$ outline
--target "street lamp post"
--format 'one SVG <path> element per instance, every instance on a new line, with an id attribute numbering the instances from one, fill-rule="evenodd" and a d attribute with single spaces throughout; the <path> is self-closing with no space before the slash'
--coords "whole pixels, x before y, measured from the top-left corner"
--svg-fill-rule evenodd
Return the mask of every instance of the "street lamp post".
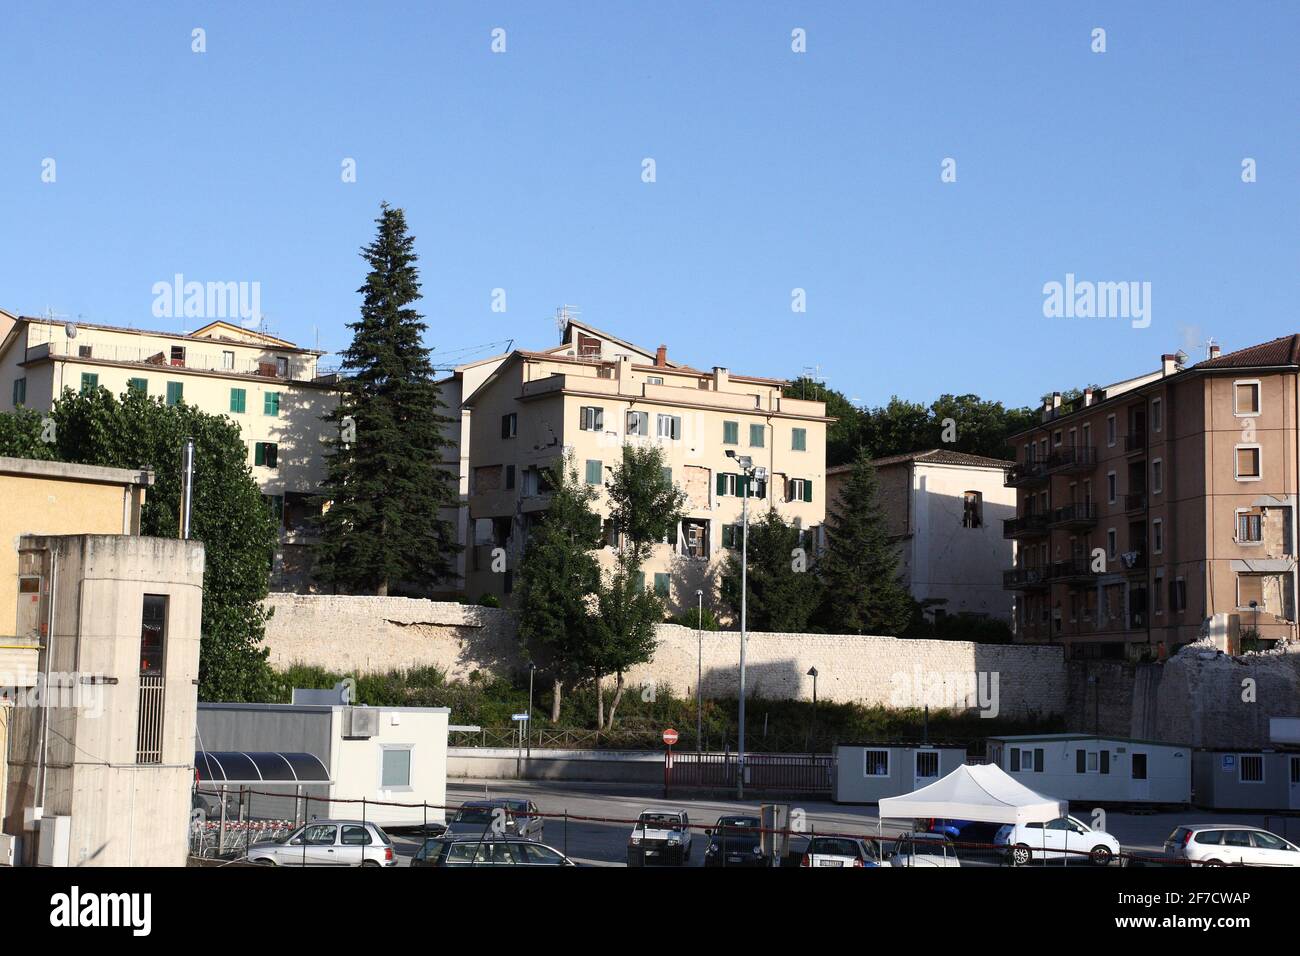
<path id="1" fill-rule="evenodd" d="M 697 752 L 702 752 L 702 603 L 703 593 L 702 589 L 697 589 L 697 641 L 698 645 L 697 654 Z"/>
<path id="2" fill-rule="evenodd" d="M 816 729 L 816 718 L 817 714 L 816 710 L 817 702 L 817 682 L 818 672 L 816 667 L 812 666 L 806 674 L 813 678 L 812 699 L 812 725 L 814 736 Z"/>
<path id="3" fill-rule="evenodd" d="M 739 724 L 737 766 L 737 799 L 744 799 L 745 765 L 745 707 L 746 701 L 745 672 L 745 658 L 747 638 L 747 544 L 748 522 L 747 502 L 750 494 L 751 480 L 765 480 L 767 476 L 766 468 L 755 467 L 751 456 L 737 456 L 734 450 L 728 449 L 726 455 L 735 460 L 740 467 L 744 476 L 742 500 L 742 563 L 741 626 L 739 676 L 739 707 L 738 720 Z"/>

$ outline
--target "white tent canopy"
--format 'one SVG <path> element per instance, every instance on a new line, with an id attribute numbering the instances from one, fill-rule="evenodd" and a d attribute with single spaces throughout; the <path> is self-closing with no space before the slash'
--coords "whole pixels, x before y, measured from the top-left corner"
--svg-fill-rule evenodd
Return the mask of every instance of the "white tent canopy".
<path id="1" fill-rule="evenodd" d="M 898 820 L 922 818 L 937 818 L 1008 824 L 1044 823 L 1068 815 L 1068 802 L 1044 796 L 1024 786 L 995 765 L 985 765 L 963 765 L 939 780 L 912 793 L 879 800 L 879 818 Z"/>

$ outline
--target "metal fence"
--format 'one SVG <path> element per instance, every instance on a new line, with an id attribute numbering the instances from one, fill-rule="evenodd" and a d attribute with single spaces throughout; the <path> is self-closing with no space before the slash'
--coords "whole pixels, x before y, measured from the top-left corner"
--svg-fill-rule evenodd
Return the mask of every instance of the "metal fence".
<path id="1" fill-rule="evenodd" d="M 137 744 L 137 763 L 143 764 L 161 762 L 161 752 L 164 714 L 164 696 L 165 692 L 164 677 L 160 674 L 141 674 L 139 680 L 139 718 Z"/>
<path id="2" fill-rule="evenodd" d="M 515 748 L 521 746 L 544 749 L 613 750 L 663 750 L 662 729 L 621 729 L 613 730 L 549 729 L 541 726 L 529 728 L 521 742 L 518 730 L 514 727 L 485 727 L 471 731 L 450 731 L 449 747 Z M 838 741 L 836 737 L 805 732 L 791 733 L 749 734 L 746 740 L 746 751 L 753 753 L 830 753 Z M 737 750 L 736 734 L 710 734 L 706 732 L 698 741 L 693 726 L 678 728 L 678 750 L 728 752 Z"/>
<path id="3" fill-rule="evenodd" d="M 830 794 L 832 787 L 834 758 L 826 755 L 804 754 L 772 754 L 748 753 L 745 759 L 745 787 L 756 791 L 767 790 L 778 792 L 813 794 Z M 673 752 L 666 774 L 666 789 L 678 788 L 730 789 L 738 785 L 739 761 L 736 754 Z"/>

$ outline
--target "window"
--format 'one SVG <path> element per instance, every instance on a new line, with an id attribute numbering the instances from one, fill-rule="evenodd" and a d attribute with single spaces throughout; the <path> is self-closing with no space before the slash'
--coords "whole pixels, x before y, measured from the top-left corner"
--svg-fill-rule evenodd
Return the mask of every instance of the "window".
<path id="1" fill-rule="evenodd" d="M 82 345 L 78 347 L 78 357 L 83 358 L 91 358 L 93 355 L 93 347 L 89 345 Z"/>
<path id="2" fill-rule="evenodd" d="M 724 427 L 723 444 L 735 445 L 738 444 L 738 433 L 739 423 L 735 421 L 724 421 L 723 425 Z"/>
<path id="3" fill-rule="evenodd" d="M 1086 447 L 1091 445 L 1091 423 L 1085 423 L 1082 427 L 1082 444 Z"/>
<path id="4" fill-rule="evenodd" d="M 269 512 L 277 529 L 283 527 L 284 503 L 284 497 L 280 495 L 262 495 L 263 501 Z"/>
<path id="5" fill-rule="evenodd" d="M 730 549 L 740 549 L 742 545 L 743 527 L 738 524 L 722 524 L 722 547 Z"/>
<path id="6" fill-rule="evenodd" d="M 670 575 L 667 573 L 654 573 L 654 592 L 660 597 L 665 599 L 669 597 L 670 589 Z"/>
<path id="7" fill-rule="evenodd" d="M 516 481 L 516 465 L 510 464 L 505 466 L 505 488 L 508 490 L 514 489 Z"/>
<path id="8" fill-rule="evenodd" d="M 584 406 L 580 408 L 580 430 L 589 431 L 603 431 L 603 408 L 599 407 Z"/>
<path id="9" fill-rule="evenodd" d="M 869 777 L 889 775 L 889 750 L 864 750 L 864 775 Z"/>
<path id="10" fill-rule="evenodd" d="M 673 440 L 677 440 L 681 438 L 681 424 L 682 420 L 680 416 L 673 416 L 661 414 L 657 416 L 657 436 L 661 438 L 668 438 Z"/>
<path id="11" fill-rule="evenodd" d="M 1245 509 L 1237 511 L 1237 543 L 1262 543 L 1262 526 L 1263 512 L 1259 509 Z"/>
<path id="12" fill-rule="evenodd" d="M 665 482 L 671 485 L 673 482 L 673 476 L 672 469 L 669 465 L 662 468 L 662 474 Z"/>
<path id="13" fill-rule="evenodd" d="M 1012 747 L 1009 752 L 1010 762 L 1009 768 L 1011 772 L 1018 772 L 1022 769 L 1021 764 L 1021 757 L 1022 751 L 1018 748 Z"/>
<path id="14" fill-rule="evenodd" d="M 1152 549 L 1154 554 L 1163 554 L 1163 519 L 1154 519 L 1152 522 Z"/>
<path id="15" fill-rule="evenodd" d="M 1258 754 L 1238 754 L 1239 781 L 1243 783 L 1264 783 L 1264 773 L 1263 756 Z"/>
<path id="16" fill-rule="evenodd" d="M 970 529 L 977 529 L 982 527 L 982 493 L 977 491 L 968 491 L 964 493 L 962 527 Z"/>
<path id="17" fill-rule="evenodd" d="M 751 424 L 749 427 L 749 445 L 752 447 L 764 447 L 765 437 L 765 426 L 761 424 Z"/>
<path id="18" fill-rule="evenodd" d="M 1234 415 L 1239 416 L 1254 416 L 1260 414 L 1260 382 L 1254 379 L 1253 381 L 1234 382 Z"/>
<path id="19" fill-rule="evenodd" d="M 246 410 L 246 390 L 242 388 L 231 388 L 230 393 L 230 411 L 233 413 L 244 413 Z"/>
<path id="20" fill-rule="evenodd" d="M 1237 480 L 1261 480 L 1261 447 L 1257 445 L 1237 445 L 1235 454 L 1236 474 Z"/>
<path id="21" fill-rule="evenodd" d="M 168 381 L 167 386 L 166 401 L 169 406 L 179 405 L 183 400 L 183 382 Z"/>
<path id="22" fill-rule="evenodd" d="M 1116 444 L 1117 438 L 1117 433 L 1116 416 L 1113 414 L 1107 417 L 1106 425 L 1107 431 L 1107 443 L 1108 447 L 1112 447 Z"/>
<path id="23" fill-rule="evenodd" d="M 1259 610 L 1267 610 L 1263 592 L 1263 586 L 1265 575 L 1257 574 L 1242 573 L 1237 575 L 1237 607 L 1241 609 L 1250 608 L 1253 602 Z"/>
<path id="24" fill-rule="evenodd" d="M 647 385 L 664 385 L 664 380 L 662 376 L 647 376 L 646 381 Z"/>
<path id="25" fill-rule="evenodd" d="M 391 789 L 395 788 L 406 789 L 410 787 L 411 779 L 411 746 L 381 745 L 381 778 L 380 785 L 382 789 Z"/>
<path id="26" fill-rule="evenodd" d="M 229 371 L 234 369 L 234 361 L 235 355 L 233 351 L 222 351 L 222 369 Z"/>
<path id="27" fill-rule="evenodd" d="M 645 590 L 645 575 L 643 571 L 637 571 L 633 577 L 634 582 L 637 590 L 641 591 Z"/>
<path id="28" fill-rule="evenodd" d="M 1108 503 L 1115 504 L 1117 497 L 1117 477 L 1115 472 L 1109 472 L 1107 475 L 1107 485 Z"/>
<path id="29" fill-rule="evenodd" d="M 1153 460 L 1152 465 L 1152 485 L 1151 490 L 1153 495 L 1162 493 L 1163 487 L 1163 460 L 1158 458 Z"/>
<path id="30" fill-rule="evenodd" d="M 792 428 L 792 450 L 799 451 L 806 451 L 806 428 Z"/>
<path id="31" fill-rule="evenodd" d="M 161 762 L 164 724 L 164 676 L 166 656 L 166 628 L 168 599 L 165 595 L 144 594 L 142 605 L 141 634 L 139 657 L 140 663 L 138 691 L 137 745 L 137 764 L 155 764 Z"/>
<path id="32" fill-rule="evenodd" d="M 1172 612 L 1183 612 L 1186 608 L 1186 583 L 1184 578 L 1180 576 L 1175 578 L 1170 584 L 1170 596 L 1169 605 Z"/>
<path id="33" fill-rule="evenodd" d="M 936 779 L 939 775 L 939 753 L 935 751 L 924 750 L 915 752 L 915 774 L 918 781 L 924 779 Z"/>
<path id="34" fill-rule="evenodd" d="M 17 378 L 13 383 L 12 395 L 13 405 L 17 407 L 25 404 L 26 396 L 26 378 Z"/>
<path id="35" fill-rule="evenodd" d="M 512 439 L 517 437 L 517 413 L 509 413 L 501 417 L 501 439 Z"/>
<path id="36" fill-rule="evenodd" d="M 277 468 L 278 448 L 277 443 L 267 442 L 257 442 L 254 446 L 254 464 L 258 466 L 264 466 L 270 468 Z"/>
<path id="37" fill-rule="evenodd" d="M 1164 613 L 1164 597 L 1163 593 L 1165 580 L 1164 571 L 1161 569 L 1155 572 L 1153 591 L 1152 590 L 1153 614 L 1159 615 Z"/>
<path id="38" fill-rule="evenodd" d="M 98 373 L 81 373 L 81 391 L 83 394 L 95 391 L 98 387 Z"/>
<path id="39" fill-rule="evenodd" d="M 649 436 L 649 413 L 642 411 L 627 411 L 626 432 L 629 435 Z"/>
<path id="40" fill-rule="evenodd" d="M 185 367 L 185 347 L 173 346 L 170 350 L 170 365 L 178 367 Z"/>
<path id="41" fill-rule="evenodd" d="M 287 357 L 277 356 L 275 360 L 276 373 L 277 377 L 283 378 L 287 378 L 289 374 L 289 366 Z"/>
<path id="42" fill-rule="evenodd" d="M 1081 749 L 1076 749 L 1076 765 L 1075 772 L 1080 774 L 1087 772 L 1087 752 Z"/>
<path id="43" fill-rule="evenodd" d="M 372 839 L 367 828 L 362 825 L 345 825 L 342 827 L 341 840 L 341 845 L 352 846 L 363 846 L 371 844 Z"/>
<path id="44" fill-rule="evenodd" d="M 1117 555 L 1117 531 L 1113 528 L 1107 529 L 1107 555 L 1109 559 L 1114 560 Z"/>
<path id="45" fill-rule="evenodd" d="M 787 501 L 797 501 L 812 502 L 812 483 L 810 480 L 801 478 L 791 478 L 788 482 Z"/>
<path id="46" fill-rule="evenodd" d="M 1153 433 L 1162 431 L 1163 421 L 1163 404 L 1161 398 L 1152 399 L 1150 416 Z"/>
<path id="47" fill-rule="evenodd" d="M 279 417 L 280 399 L 280 393 L 276 392 L 266 392 L 264 395 L 264 415 L 274 417 Z"/>
<path id="48" fill-rule="evenodd" d="M 1035 748 L 1033 752 L 1034 760 L 1034 772 L 1043 772 L 1045 765 L 1045 752 L 1043 748 Z"/>
<path id="49" fill-rule="evenodd" d="M 586 483 L 590 485 L 601 485 L 603 481 L 603 465 L 601 460 L 586 460 Z"/>
<path id="50" fill-rule="evenodd" d="M 164 667 L 165 635 L 167 596 L 147 594 L 143 598 L 140 655 L 140 674 L 162 674 Z"/>

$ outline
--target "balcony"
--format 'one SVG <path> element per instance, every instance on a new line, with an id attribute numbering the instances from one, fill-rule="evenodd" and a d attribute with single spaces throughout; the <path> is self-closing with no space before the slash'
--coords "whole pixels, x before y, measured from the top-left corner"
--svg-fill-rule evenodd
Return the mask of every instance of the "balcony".
<path id="1" fill-rule="evenodd" d="M 1035 536 L 1040 536 L 1046 533 L 1048 525 L 1046 514 L 1030 514 L 1003 520 L 1003 538 L 1015 538 Z"/>
<path id="2" fill-rule="evenodd" d="M 1128 572 L 1145 572 L 1148 566 L 1147 556 L 1144 551 L 1133 551 L 1129 552 L 1124 552 L 1119 555 L 1119 564 L 1123 571 Z"/>
<path id="3" fill-rule="evenodd" d="M 1124 441 L 1126 454 L 1132 454 L 1145 451 L 1147 446 L 1147 433 L 1143 431 L 1127 434 Z"/>
<path id="4" fill-rule="evenodd" d="M 1004 487 L 1017 487 L 1025 485 L 1040 483 L 1046 480 L 1047 475 L 1043 462 L 1031 461 L 1023 463 L 1017 463 L 1007 470 L 1004 480 Z"/>
<path id="5" fill-rule="evenodd" d="M 1090 501 L 1076 502 L 1052 510 L 1049 526 L 1053 528 L 1085 528 L 1095 525 L 1097 521 L 1097 509 L 1095 503 Z"/>
<path id="6" fill-rule="evenodd" d="M 1096 462 L 1096 455 L 1094 446 L 1072 445 L 1064 445 L 1054 450 L 1048 457 L 1045 464 L 1046 475 L 1084 472 L 1094 469 Z"/>
<path id="7" fill-rule="evenodd" d="M 1044 568 L 1038 567 L 1019 567 L 1003 571 L 1003 588 L 1010 590 L 1037 590 L 1047 588 L 1048 578 Z"/>
<path id="8" fill-rule="evenodd" d="M 1124 495 L 1123 502 L 1125 513 L 1145 510 L 1147 503 L 1147 495 L 1145 491 L 1139 491 Z"/>
<path id="9" fill-rule="evenodd" d="M 1076 582 L 1093 577 L 1089 560 L 1085 557 L 1075 557 L 1062 561 L 1054 562 L 1050 569 L 1050 579 L 1053 583 L 1060 582 Z"/>

